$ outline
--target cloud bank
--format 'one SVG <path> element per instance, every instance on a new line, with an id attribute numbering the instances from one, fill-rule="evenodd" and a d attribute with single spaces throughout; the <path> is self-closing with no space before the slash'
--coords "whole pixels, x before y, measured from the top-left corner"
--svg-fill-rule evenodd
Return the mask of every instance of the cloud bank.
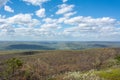
<path id="1" fill-rule="evenodd" d="M 48 16 L 46 15 L 47 11 L 45 8 L 41 7 L 37 10 L 32 13 L 20 13 L 13 16 L 8 17 L 1 15 L 0 16 L 0 40 L 40 40 L 92 40 L 90 41 L 97 40 L 118 40 L 119 42 L 120 38 L 120 21 L 116 19 L 109 17 L 105 17 L 95 18 L 91 16 L 86 16 L 74 15 L 78 12 L 74 10 L 75 6 L 76 5 L 70 4 L 66 4 L 67 0 L 63 0 L 62 2 L 64 3 L 57 5 L 57 9 L 55 13 L 54 12 L 54 16 L 60 16 L 58 17 L 54 17 Z M 46 2 L 50 1 L 48 0 L 22 0 L 26 3 L 32 4 L 34 6 L 39 6 Z M 14 12 L 14 10 L 9 6 L 5 5 L 4 7 L 5 11 L 12 12 Z M 0 1 L 0 6 L 4 5 L 9 0 L 3 0 L 5 1 Z M 37 17 L 34 17 L 35 16 Z"/>

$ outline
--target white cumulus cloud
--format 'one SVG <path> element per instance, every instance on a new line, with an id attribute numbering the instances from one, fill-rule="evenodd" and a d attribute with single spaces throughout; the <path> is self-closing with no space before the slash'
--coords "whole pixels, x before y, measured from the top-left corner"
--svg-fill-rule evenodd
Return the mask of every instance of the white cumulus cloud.
<path id="1" fill-rule="evenodd" d="M 3 36 L 5 37 L 2 37 L 3 40 L 8 39 L 6 40 L 10 39 L 8 38 L 13 39 L 13 37 L 16 39 L 21 40 L 27 38 L 25 37 L 32 39 L 33 36 L 36 36 L 34 35 L 38 33 L 36 32 L 37 30 L 35 27 L 40 25 L 40 21 L 36 19 L 32 18 L 32 14 L 17 14 L 17 15 L 10 17 L 7 18 L 3 16 L 0 17 L 0 37 Z"/>
<path id="2" fill-rule="evenodd" d="M 60 29 L 61 28 L 60 25 L 59 25 L 56 23 L 47 23 L 42 25 L 41 24 L 41 29 L 48 30 L 50 30 L 53 29 L 51 30 L 56 29 Z"/>
<path id="3" fill-rule="evenodd" d="M 75 40 L 110 40 L 115 39 L 115 40 L 119 39 L 120 35 L 120 21 L 116 19 L 109 17 L 104 17 L 94 18 L 90 16 L 78 16 L 74 15 L 77 14 L 77 11 L 74 11 L 74 9 L 75 5 L 65 4 L 68 0 L 62 0 L 63 2 L 63 4 L 57 6 L 58 8 L 58 10 L 57 11 L 53 11 L 53 13 L 47 15 L 46 12 L 47 10 L 44 8 L 40 7 L 41 5 L 50 0 L 22 0 L 30 4 L 34 5 L 34 7 L 39 7 L 41 8 L 32 13 L 34 14 L 28 13 L 19 13 L 13 16 L 7 17 L 7 15 L 0 15 L 0 40 L 4 40 L 13 39 L 13 37 L 18 40 L 32 40 L 30 39 L 39 40 L 71 40 L 71 38 Z M 0 0 L 0 6 L 3 6 L 4 4 L 4 9 L 9 12 L 14 12 L 14 11 L 11 7 L 6 5 L 6 2 L 9 0 Z M 41 17 L 37 19 L 36 16 Z M 55 15 L 53 16 L 48 16 L 50 15 Z"/>
<path id="4" fill-rule="evenodd" d="M 39 25 L 40 22 L 36 19 L 33 19 L 31 14 L 17 14 L 17 15 L 7 18 L 2 18 L 1 16 L 0 21 L 0 26 L 1 32 L 3 29 L 3 31 L 7 30 L 5 31 L 12 31 L 14 29 L 21 27 L 28 27 L 26 28 L 30 27 L 28 28 L 34 27 L 38 25 Z"/>
<path id="5" fill-rule="evenodd" d="M 75 5 L 71 5 L 64 4 L 60 5 L 57 7 L 59 8 L 57 12 L 55 13 L 58 14 L 64 14 L 73 10 L 74 6 Z"/>
<path id="6" fill-rule="evenodd" d="M 45 17 L 45 8 L 42 8 L 38 10 L 37 9 L 36 14 L 37 16 L 43 18 L 41 17 Z"/>
<path id="7" fill-rule="evenodd" d="M 64 14 L 65 17 L 69 17 L 77 13 L 78 12 L 71 12 Z"/>
<path id="8" fill-rule="evenodd" d="M 9 6 L 5 5 L 4 8 L 5 11 L 12 12 L 13 14 L 14 10 Z"/>
<path id="9" fill-rule="evenodd" d="M 63 3 L 67 2 L 69 0 L 63 0 Z"/>
<path id="10" fill-rule="evenodd" d="M 50 0 L 22 0 L 24 1 L 31 4 L 36 6 L 40 6 L 44 3 Z"/>
<path id="11" fill-rule="evenodd" d="M 117 37 L 119 37 L 120 35 L 120 30 L 119 32 L 120 28 L 116 26 L 118 26 L 119 25 L 117 20 L 109 17 L 98 18 L 86 17 L 80 16 L 76 16 L 78 17 L 72 17 L 74 18 L 67 19 L 64 21 L 66 25 L 67 24 L 72 26 L 68 28 L 66 28 L 64 29 L 63 34 L 63 35 L 72 36 L 70 37 L 75 37 L 79 38 L 77 37 L 84 38 L 92 39 L 95 40 L 93 39 L 97 40 L 102 39 L 106 39 L 107 37 L 107 40 Z"/>

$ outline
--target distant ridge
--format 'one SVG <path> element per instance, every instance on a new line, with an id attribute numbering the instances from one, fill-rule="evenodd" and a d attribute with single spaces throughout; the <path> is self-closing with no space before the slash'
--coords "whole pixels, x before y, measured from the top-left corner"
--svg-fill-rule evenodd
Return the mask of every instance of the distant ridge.
<path id="1" fill-rule="evenodd" d="M 34 50 L 32 49 L 37 50 L 54 50 L 56 49 L 45 46 L 36 45 L 32 44 L 34 45 L 30 44 L 18 44 L 14 45 L 11 45 L 5 48 L 11 50 L 17 49 L 21 49 L 24 50 L 25 49 L 29 49 Z"/>
<path id="2" fill-rule="evenodd" d="M 78 41 L 43 41 L 39 42 L 33 41 L 0 41 L 0 50 L 81 50 L 85 49 L 100 48 L 120 48 L 120 42 L 115 42 L 99 41 L 90 41 L 92 42 L 88 41 L 84 42 Z"/>

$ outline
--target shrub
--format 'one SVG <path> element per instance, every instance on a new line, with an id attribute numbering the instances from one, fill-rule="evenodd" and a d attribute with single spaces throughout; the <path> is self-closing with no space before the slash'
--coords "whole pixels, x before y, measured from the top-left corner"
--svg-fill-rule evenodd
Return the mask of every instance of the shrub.
<path id="1" fill-rule="evenodd" d="M 9 60 L 5 61 L 4 66 L 5 64 L 4 69 L 4 70 L 5 71 L 1 72 L 1 78 L 3 78 L 5 80 L 9 79 L 15 76 L 16 73 L 18 73 L 18 69 L 20 69 L 22 67 L 23 63 L 20 59 L 16 58 L 10 58 L 12 59 L 7 59 Z"/>
<path id="2" fill-rule="evenodd" d="M 120 64 L 120 55 L 116 56 L 115 59 L 116 59 L 118 64 Z"/>
<path id="3" fill-rule="evenodd" d="M 105 80 L 101 78 L 95 74 L 94 70 L 92 70 L 86 73 L 76 72 L 70 72 L 66 74 L 68 75 L 64 77 L 63 80 Z"/>

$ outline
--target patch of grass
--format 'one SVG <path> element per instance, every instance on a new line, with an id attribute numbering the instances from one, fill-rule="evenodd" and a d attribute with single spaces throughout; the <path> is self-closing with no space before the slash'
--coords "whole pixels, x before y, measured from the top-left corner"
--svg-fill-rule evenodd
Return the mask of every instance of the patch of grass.
<path id="1" fill-rule="evenodd" d="M 61 77 L 61 75 L 56 76 L 56 80 L 104 80 L 106 79 L 102 78 L 95 74 L 96 71 L 94 70 L 89 70 L 91 71 L 83 72 L 78 71 L 72 72 L 68 72 L 64 74 L 63 73 Z"/>
<path id="2" fill-rule="evenodd" d="M 102 71 L 104 70 L 100 71 L 97 71 L 97 73 L 100 77 L 110 80 L 120 80 L 120 68 L 116 69 L 110 69 L 106 70 Z"/>

